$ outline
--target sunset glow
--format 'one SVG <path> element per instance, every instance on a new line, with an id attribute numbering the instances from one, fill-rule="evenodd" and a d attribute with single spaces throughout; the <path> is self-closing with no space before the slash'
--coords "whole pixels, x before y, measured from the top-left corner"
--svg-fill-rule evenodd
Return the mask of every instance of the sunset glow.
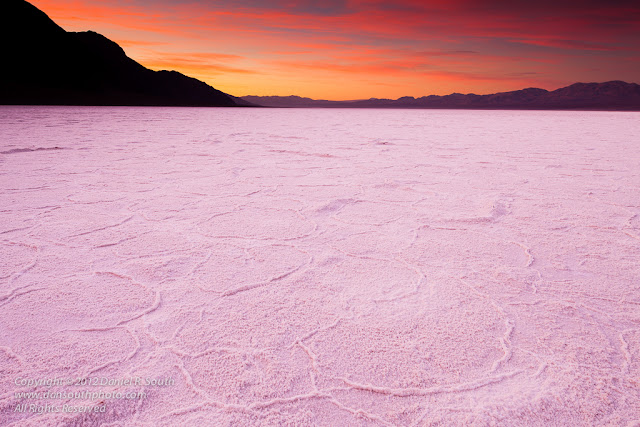
<path id="1" fill-rule="evenodd" d="M 165 0 L 32 0 L 33 4 L 68 31 L 95 30 L 121 45 L 130 57 L 152 69 L 172 69 L 202 80 L 231 95 L 296 95 L 322 99 L 393 98 L 457 92 L 482 94 L 531 87 L 553 89 L 579 81 L 586 82 L 616 80 L 640 82 L 640 6 L 634 1 L 617 1 L 614 6 L 606 6 L 601 2 L 507 2 L 496 0 L 480 3 L 467 0 L 443 1 L 425 1 L 333 0 L 320 3 L 308 1 L 268 1 L 243 0 L 238 2 Z"/>

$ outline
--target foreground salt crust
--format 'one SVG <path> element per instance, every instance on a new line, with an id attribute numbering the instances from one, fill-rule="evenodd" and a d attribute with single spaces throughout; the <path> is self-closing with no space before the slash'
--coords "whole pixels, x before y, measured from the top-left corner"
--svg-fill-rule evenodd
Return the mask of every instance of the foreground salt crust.
<path id="1" fill-rule="evenodd" d="M 327 425 L 632 425 L 640 421 L 640 156 L 640 115 L 633 113 L 128 108 L 2 107 L 0 113 L 0 425 Z M 138 399 L 40 399 L 17 396 L 16 392 L 66 391 L 69 385 L 29 385 L 24 379 L 95 378 L 112 381 L 110 386 L 75 385 L 73 391 L 144 392 Z M 125 385 L 114 381 L 134 378 L 169 379 L 167 385 Z M 46 408 L 67 406 L 100 406 L 104 412 L 50 412 Z M 15 410 L 21 404 L 36 405 L 36 412 Z"/>

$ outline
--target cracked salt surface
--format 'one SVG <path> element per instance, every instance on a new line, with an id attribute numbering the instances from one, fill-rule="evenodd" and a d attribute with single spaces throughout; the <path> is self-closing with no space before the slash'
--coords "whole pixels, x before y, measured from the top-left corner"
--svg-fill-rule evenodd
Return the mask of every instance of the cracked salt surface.
<path id="1" fill-rule="evenodd" d="M 557 112 L 37 107 L 0 107 L 0 425 L 266 425 L 382 426 L 393 425 L 634 425 L 640 422 L 640 162 L 639 113 Z M 15 392 L 45 392 L 48 387 L 15 385 L 20 378 L 75 378 L 87 376 L 114 379 L 133 377 L 173 378 L 173 386 L 139 388 L 147 397 L 135 400 L 26 400 Z M 15 410 L 20 404 L 103 405 L 105 413 L 45 413 Z M 114 385 L 100 390 L 125 392 L 129 387 Z"/>

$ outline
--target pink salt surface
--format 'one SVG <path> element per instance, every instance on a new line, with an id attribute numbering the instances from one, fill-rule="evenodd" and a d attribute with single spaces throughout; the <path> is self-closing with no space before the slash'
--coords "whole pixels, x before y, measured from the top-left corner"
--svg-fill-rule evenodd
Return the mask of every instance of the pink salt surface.
<path id="1" fill-rule="evenodd" d="M 589 425 L 639 425 L 640 417 L 640 121 L 639 113 L 551 112 L 0 107 L 0 424 L 26 426 L 151 426 L 200 425 L 232 426 Z M 146 392 L 144 399 L 25 399 L 16 392 L 47 392 L 48 386 L 16 386 L 16 379 L 81 378 L 172 378 L 173 386 L 133 386 L 77 387 L 73 391 Z M 104 414 L 16 412 L 17 404 L 99 405 Z"/>

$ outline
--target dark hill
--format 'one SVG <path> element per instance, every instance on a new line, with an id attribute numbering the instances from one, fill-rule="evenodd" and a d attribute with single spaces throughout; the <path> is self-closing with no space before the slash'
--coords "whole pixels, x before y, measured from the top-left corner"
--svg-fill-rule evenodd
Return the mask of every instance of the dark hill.
<path id="1" fill-rule="evenodd" d="M 232 97 L 200 81 L 174 71 L 155 71 L 149 70 L 127 56 L 120 46 L 103 36 L 91 31 L 74 33 L 65 31 L 51 20 L 46 14 L 24 0 L 3 0 L 0 6 L 0 36 L 2 40 L 3 60 L 0 69 L 0 104 L 51 105 L 138 105 L 161 106 L 238 106 Z"/>

